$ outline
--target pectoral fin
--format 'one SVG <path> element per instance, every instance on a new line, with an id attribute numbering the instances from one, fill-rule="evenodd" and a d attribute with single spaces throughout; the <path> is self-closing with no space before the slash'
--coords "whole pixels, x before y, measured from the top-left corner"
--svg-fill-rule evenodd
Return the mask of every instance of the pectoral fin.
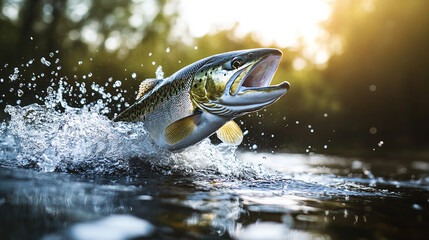
<path id="1" fill-rule="evenodd" d="M 217 131 L 217 137 L 223 142 L 234 145 L 238 145 L 242 142 L 243 138 L 243 134 L 239 126 L 232 120 L 225 124 L 219 129 Z"/>
<path id="2" fill-rule="evenodd" d="M 173 145 L 183 140 L 191 134 L 196 126 L 198 125 L 200 121 L 201 113 L 199 112 L 194 114 L 176 121 L 167 127 L 164 133 L 165 139 L 168 144 Z"/>
<path id="3" fill-rule="evenodd" d="M 157 85 L 162 81 L 164 80 L 162 79 L 145 79 L 144 82 L 143 80 L 139 86 L 139 91 L 136 98 L 137 99 L 141 98 L 143 96 L 150 91 Z"/>

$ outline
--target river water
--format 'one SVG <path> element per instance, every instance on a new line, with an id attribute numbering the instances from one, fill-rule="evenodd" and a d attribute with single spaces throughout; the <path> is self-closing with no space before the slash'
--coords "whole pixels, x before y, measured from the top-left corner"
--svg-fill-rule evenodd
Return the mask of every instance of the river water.
<path id="1" fill-rule="evenodd" d="M 179 172 L 171 173 L 166 169 L 156 169 L 135 159 L 132 174 L 125 173 L 108 175 L 89 175 L 78 173 L 43 172 L 6 165 L 0 166 L 0 232 L 3 239 L 178 239 L 426 239 L 428 231 L 429 204 L 428 163 L 419 161 L 386 163 L 387 159 L 368 162 L 358 159 L 347 159 L 335 157 L 312 155 L 243 153 L 238 154 L 243 163 L 263 162 L 263 166 L 277 169 L 277 173 L 270 177 L 222 175 L 211 169 L 199 170 L 195 174 Z"/>
<path id="2" fill-rule="evenodd" d="M 121 97 L 120 82 L 108 80 L 105 86 L 112 84 L 119 90 L 113 94 L 106 93 L 103 86 L 95 84 L 88 86 L 75 82 L 71 84 L 61 77 L 51 79 L 52 83 L 44 96 L 38 96 L 38 103 L 23 106 L 18 102 L 9 103 L 4 110 L 11 118 L 0 123 L 0 233 L 1 239 L 185 239 L 426 239 L 429 234 L 429 161 L 420 159 L 379 159 L 342 157 L 312 154 L 267 153 L 252 151 L 238 151 L 235 147 L 214 144 L 208 139 L 181 152 L 172 153 L 154 146 L 142 123 L 114 123 L 105 115 L 111 111 L 118 112 L 125 103 Z M 21 89 L 10 89 L 18 94 L 36 95 L 30 83 Z M 64 93 L 80 101 L 83 107 L 72 108 L 64 98 Z M 98 93 L 99 101 L 87 104 L 84 97 L 89 92 Z M 19 70 L 15 69 L 9 81 L 19 81 Z M 37 75 L 35 82 L 44 80 L 42 75 Z M 117 103 L 117 110 L 107 106 Z"/>

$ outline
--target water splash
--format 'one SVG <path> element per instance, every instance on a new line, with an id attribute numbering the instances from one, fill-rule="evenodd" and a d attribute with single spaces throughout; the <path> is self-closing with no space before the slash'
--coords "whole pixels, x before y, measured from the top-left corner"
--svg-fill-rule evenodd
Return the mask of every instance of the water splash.
<path id="1" fill-rule="evenodd" d="M 51 84 L 45 91 L 45 98 L 37 94 L 30 83 L 26 89 L 10 89 L 16 92 L 18 97 L 24 96 L 24 90 L 26 96 L 35 95 L 43 104 L 34 103 L 26 106 L 14 106 L 9 102 L 4 111 L 10 115 L 10 121 L 1 123 L 0 140 L 0 164 L 32 168 L 46 172 L 59 171 L 89 174 L 125 174 L 134 171 L 135 160 L 156 170 L 160 170 L 164 174 L 188 174 L 222 176 L 237 178 L 246 178 L 263 177 L 268 174 L 258 166 L 246 163 L 237 158 L 235 147 L 224 145 L 214 145 L 207 139 L 198 144 L 183 151 L 174 153 L 161 149 L 153 143 L 145 129 L 143 123 L 135 123 L 113 122 L 106 116 L 113 111 L 120 111 L 123 104 L 127 106 L 123 95 L 127 93 L 120 88 L 123 82 L 109 78 L 108 82 L 114 82 L 113 87 L 117 94 L 107 93 L 105 87 L 93 82 L 89 88 L 85 82 L 75 82 L 71 84 L 67 81 L 67 77 L 61 77 L 55 72 L 55 78 L 50 79 Z M 43 56 L 39 64 L 48 65 L 55 64 L 56 70 L 60 61 L 50 62 Z M 95 101 L 89 102 L 84 96 L 100 96 Z M 163 77 L 162 67 L 158 66 L 156 73 L 157 77 Z M 82 107 L 71 107 L 68 101 L 80 103 Z M 18 79 L 23 82 L 22 88 L 26 87 L 26 79 Z M 45 80 L 42 76 L 31 81 Z M 71 100 L 67 100 L 64 96 L 72 96 Z M 92 77 L 92 72 L 83 76 Z M 116 109 L 111 109 L 112 102 Z M 14 77 L 12 81 L 19 80 Z M 81 65 L 82 61 L 77 62 Z"/>
<path id="2" fill-rule="evenodd" d="M 161 65 L 157 67 L 156 72 L 156 79 L 163 79 L 164 77 L 164 73 L 162 69 L 162 66 Z"/>
<path id="3" fill-rule="evenodd" d="M 45 105 L 32 104 L 24 107 L 8 105 L 5 110 L 11 117 L 3 132 L 3 153 L 8 146 L 9 155 L 4 153 L 1 160 L 19 166 L 32 167 L 45 172 L 58 171 L 89 173 L 113 174 L 128 171 L 132 168 L 130 160 L 136 158 L 157 168 L 164 169 L 165 175 L 179 172 L 186 173 L 218 173 L 222 175 L 239 177 L 254 176 L 259 173 L 249 165 L 243 164 L 235 155 L 236 148 L 224 145 L 215 146 L 207 139 L 199 144 L 177 153 L 172 153 L 162 149 L 155 145 L 141 123 L 113 122 L 100 112 L 105 108 L 102 104 L 77 108 L 68 107 L 65 103 L 55 99 L 64 105 L 66 109 L 63 113 L 55 109 L 56 105 L 51 102 Z M 10 152 L 15 152 L 16 156 L 12 158 Z"/>
<path id="4" fill-rule="evenodd" d="M 15 106 L 7 106 L 5 110 L 11 115 L 7 133 L 15 139 L 18 154 L 16 160 L 16 165 L 34 167 L 42 171 L 79 171 L 86 168 L 92 171 L 103 173 L 111 173 L 117 170 L 126 170 L 127 165 L 122 163 L 132 157 L 143 157 L 138 153 L 143 151 L 147 157 L 156 153 L 156 147 L 151 144 L 146 132 L 141 124 L 134 125 L 123 123 L 114 123 L 96 111 L 101 108 L 95 107 L 91 108 L 75 109 L 68 108 L 65 112 L 61 113 L 50 107 L 33 104 L 25 107 Z"/>

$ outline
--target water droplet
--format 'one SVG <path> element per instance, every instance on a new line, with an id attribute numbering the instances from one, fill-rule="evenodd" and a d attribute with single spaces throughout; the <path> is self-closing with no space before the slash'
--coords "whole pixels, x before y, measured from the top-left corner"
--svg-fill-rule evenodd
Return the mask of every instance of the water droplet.
<path id="1" fill-rule="evenodd" d="M 52 58 L 54 55 L 53 51 L 52 53 L 51 51 L 49 54 L 49 58 L 50 56 Z"/>
<path id="2" fill-rule="evenodd" d="M 370 84 L 369 89 L 371 92 L 375 92 L 376 90 L 376 85 L 371 85 Z"/>
<path id="3" fill-rule="evenodd" d="M 19 70 L 16 66 L 14 69 L 14 73 L 9 76 L 9 79 L 12 81 L 14 81 L 18 79 L 19 75 L 18 76 Z"/>
<path id="4" fill-rule="evenodd" d="M 122 82 L 118 80 L 116 81 L 115 82 L 113 85 L 114 88 L 120 87 L 122 84 Z"/>
<path id="5" fill-rule="evenodd" d="M 325 117 L 328 117 L 328 114 L 326 113 L 325 112 L 323 116 Z"/>
<path id="6" fill-rule="evenodd" d="M 50 66 L 52 64 L 50 62 L 43 57 L 41 59 L 41 63 L 47 66 Z"/>
<path id="7" fill-rule="evenodd" d="M 83 62 L 82 61 L 78 61 L 78 65 L 82 65 Z"/>
<path id="8" fill-rule="evenodd" d="M 17 91 L 18 97 L 22 97 L 24 93 L 23 90 L 19 89 Z"/>
<path id="9" fill-rule="evenodd" d="M 329 147 L 326 145 L 324 145 L 324 149 L 327 149 Z"/>
<path id="10" fill-rule="evenodd" d="M 155 65 L 156 64 L 154 60 L 152 63 L 152 65 Z"/>
<path id="11" fill-rule="evenodd" d="M 135 79 L 137 75 L 136 73 L 132 73 L 131 76 L 134 80 Z"/>
<path id="12" fill-rule="evenodd" d="M 255 144 L 253 144 L 252 149 L 255 150 L 259 147 Z"/>
<path id="13" fill-rule="evenodd" d="M 194 46 L 194 49 L 197 50 L 198 48 L 198 46 Z"/>
<path id="14" fill-rule="evenodd" d="M 30 37 L 30 40 L 33 40 L 33 37 Z"/>
<path id="15" fill-rule="evenodd" d="M 243 132 L 243 136 L 247 135 L 249 132 L 250 131 L 246 130 Z"/>
<path id="16" fill-rule="evenodd" d="M 377 132 L 377 128 L 373 127 L 372 126 L 369 130 L 369 133 L 372 134 L 376 134 Z"/>
<path id="17" fill-rule="evenodd" d="M 299 121 L 296 121 L 296 124 L 299 124 Z"/>
<path id="18" fill-rule="evenodd" d="M 91 76 L 93 75 L 91 71 L 88 75 L 88 77 L 93 77 Z"/>
<path id="19" fill-rule="evenodd" d="M 167 47 L 166 52 L 167 53 L 171 52 L 170 51 L 170 47 Z"/>
<path id="20" fill-rule="evenodd" d="M 380 141 L 378 144 L 379 147 L 382 147 L 384 143 L 384 141 Z"/>
<path id="21" fill-rule="evenodd" d="M 308 128 L 311 129 L 313 127 L 310 125 L 308 125 Z"/>
<path id="22" fill-rule="evenodd" d="M 314 129 L 311 129 L 310 132 L 313 133 L 314 133 Z"/>
<path id="23" fill-rule="evenodd" d="M 152 56 L 152 52 L 151 52 L 147 55 Z"/>
<path id="24" fill-rule="evenodd" d="M 412 208 L 413 206 L 413 209 L 418 210 L 422 210 L 422 207 L 418 204 L 413 204 Z"/>
<path id="25" fill-rule="evenodd" d="M 162 66 L 158 66 L 155 73 L 156 74 L 156 78 L 159 79 L 163 79 L 164 77 L 164 73 L 162 69 Z"/>

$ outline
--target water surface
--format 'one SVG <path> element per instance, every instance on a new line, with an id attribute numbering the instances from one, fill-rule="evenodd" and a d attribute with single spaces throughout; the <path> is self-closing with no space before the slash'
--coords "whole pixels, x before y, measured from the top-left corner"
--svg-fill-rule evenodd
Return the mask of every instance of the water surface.
<path id="1" fill-rule="evenodd" d="M 115 173 L 95 174 L 53 172 L 43 172 L 4 164 L 0 169 L 0 232 L 3 239 L 132 239 L 136 238 L 161 239 L 424 239 L 428 232 L 428 207 L 429 191 L 428 163 L 420 161 L 399 161 L 387 164 L 388 160 L 366 160 L 314 155 L 247 153 L 239 153 L 237 161 L 248 167 L 250 163 L 255 169 L 248 169 L 240 175 L 224 173 L 211 169 L 201 169 L 186 172 L 176 171 L 164 166 L 157 168 L 141 159 L 135 159 L 128 163 L 130 171 L 124 172 L 120 168 Z"/>

